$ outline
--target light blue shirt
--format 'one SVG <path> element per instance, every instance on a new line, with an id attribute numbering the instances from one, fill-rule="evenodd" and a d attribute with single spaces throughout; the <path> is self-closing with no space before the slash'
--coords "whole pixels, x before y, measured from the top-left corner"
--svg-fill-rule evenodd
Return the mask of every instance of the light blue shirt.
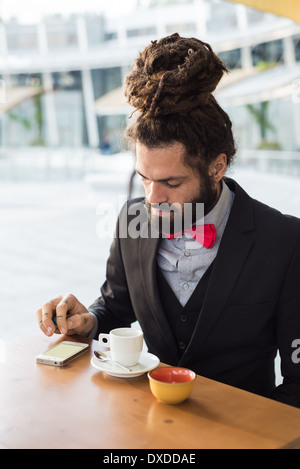
<path id="1" fill-rule="evenodd" d="M 157 262 L 165 278 L 182 306 L 185 306 L 198 283 L 210 265 L 215 259 L 230 213 L 234 198 L 234 194 L 222 180 L 222 191 L 219 200 L 212 210 L 206 215 L 201 223 L 208 224 L 214 224 L 216 229 L 216 240 L 212 248 L 206 249 L 187 232 L 178 238 L 170 239 L 163 238 L 160 242 L 157 258 Z"/>

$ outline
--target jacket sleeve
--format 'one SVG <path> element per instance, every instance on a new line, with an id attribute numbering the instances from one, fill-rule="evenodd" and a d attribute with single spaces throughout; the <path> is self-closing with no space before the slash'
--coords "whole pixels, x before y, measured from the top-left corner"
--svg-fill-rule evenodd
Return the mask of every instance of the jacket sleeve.
<path id="1" fill-rule="evenodd" d="M 110 250 L 110 254 L 108 258 L 106 270 L 106 279 L 101 288 L 101 296 L 87 309 L 95 315 L 98 325 L 94 338 L 96 338 L 100 332 L 109 332 L 111 329 L 119 327 L 129 327 L 136 319 L 132 306 L 127 283 L 126 275 L 124 270 L 119 235 L 119 227 L 122 222 L 122 218 L 127 210 L 127 204 L 125 204 L 119 216 L 115 234 Z"/>
<path id="2" fill-rule="evenodd" d="M 300 237 L 292 256 L 281 293 L 277 311 L 277 340 L 281 361 L 281 371 L 283 378 L 283 383 L 274 390 L 271 396 L 274 399 L 300 408 L 300 312 Z M 299 349 L 299 354 L 297 351 L 297 345 Z"/>

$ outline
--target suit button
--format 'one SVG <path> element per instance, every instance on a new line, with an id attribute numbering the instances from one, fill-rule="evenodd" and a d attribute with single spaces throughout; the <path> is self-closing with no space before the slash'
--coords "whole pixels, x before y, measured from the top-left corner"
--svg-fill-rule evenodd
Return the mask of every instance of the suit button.
<path id="1" fill-rule="evenodd" d="M 180 350 L 183 351 L 186 349 L 186 344 L 185 343 L 181 341 L 178 345 Z"/>
<path id="2" fill-rule="evenodd" d="M 179 317 L 181 322 L 186 322 L 187 320 L 187 315 L 183 314 L 182 313 Z"/>

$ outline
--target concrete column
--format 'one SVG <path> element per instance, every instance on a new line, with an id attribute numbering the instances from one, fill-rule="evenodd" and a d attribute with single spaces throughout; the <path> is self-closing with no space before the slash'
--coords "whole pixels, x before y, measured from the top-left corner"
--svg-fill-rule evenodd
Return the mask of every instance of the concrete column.
<path id="1" fill-rule="evenodd" d="M 247 9 L 244 5 L 238 4 L 236 7 L 237 24 L 239 29 L 244 32 L 248 30 L 248 26 Z M 252 55 L 250 46 L 244 46 L 241 50 L 241 65 L 243 69 L 248 69 L 253 67 Z"/>
<path id="2" fill-rule="evenodd" d="M 118 18 L 116 18 L 117 32 L 117 37 L 119 44 L 120 47 L 126 47 L 127 41 L 127 37 L 125 23 L 122 17 Z"/>
<path id="3" fill-rule="evenodd" d="M 253 62 L 252 58 L 251 47 L 250 46 L 246 46 L 241 49 L 241 67 L 244 69 L 249 69 L 253 67 Z"/>
<path id="4" fill-rule="evenodd" d="M 288 36 L 283 39 L 284 51 L 284 61 L 286 65 L 294 65 L 296 61 L 295 50 L 293 38 L 292 36 Z"/>
<path id="5" fill-rule="evenodd" d="M 82 82 L 82 87 L 85 111 L 87 127 L 88 141 L 90 146 L 95 148 L 99 148 L 99 136 L 97 122 L 97 117 L 95 112 L 94 103 L 95 99 L 93 86 L 91 70 L 87 69 L 81 70 Z M 77 17 L 77 32 L 79 49 L 80 53 L 88 53 L 88 42 L 85 19 L 81 17 Z"/>
<path id="6" fill-rule="evenodd" d="M 51 72 L 42 72 L 42 85 L 45 91 L 44 98 L 45 107 L 46 129 L 46 141 L 49 145 L 54 147 L 59 145 L 59 134 L 58 129 L 56 112 L 54 98 L 53 83 L 52 76 Z M 38 47 L 41 55 L 46 56 L 48 55 L 48 45 L 46 27 L 44 23 L 40 22 L 37 26 Z"/>

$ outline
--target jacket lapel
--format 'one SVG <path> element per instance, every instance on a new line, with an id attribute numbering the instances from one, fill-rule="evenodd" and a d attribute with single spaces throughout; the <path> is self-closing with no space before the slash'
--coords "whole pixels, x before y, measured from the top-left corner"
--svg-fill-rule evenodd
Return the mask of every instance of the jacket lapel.
<path id="1" fill-rule="evenodd" d="M 234 185 L 235 194 L 235 198 L 231 212 L 219 248 L 202 308 L 200 312 L 198 320 L 190 342 L 180 362 L 181 366 L 192 357 L 195 353 L 199 352 L 199 344 L 203 343 L 211 331 L 227 303 L 252 246 L 253 242 L 249 232 L 254 229 L 254 223 L 253 204 L 250 197 L 246 194 L 240 186 L 233 181 L 229 180 L 228 185 Z"/>
<path id="2" fill-rule="evenodd" d="M 158 341 L 162 341 L 164 344 L 164 348 L 172 358 L 173 362 L 179 359 L 178 349 L 172 332 L 161 304 L 157 282 L 157 269 L 156 256 L 160 238 L 156 237 L 147 236 L 149 224 L 145 223 L 141 230 L 141 236 L 139 246 L 140 272 L 144 290 L 147 299 L 152 313 L 155 319 L 157 327 L 157 333 L 159 334 Z"/>

